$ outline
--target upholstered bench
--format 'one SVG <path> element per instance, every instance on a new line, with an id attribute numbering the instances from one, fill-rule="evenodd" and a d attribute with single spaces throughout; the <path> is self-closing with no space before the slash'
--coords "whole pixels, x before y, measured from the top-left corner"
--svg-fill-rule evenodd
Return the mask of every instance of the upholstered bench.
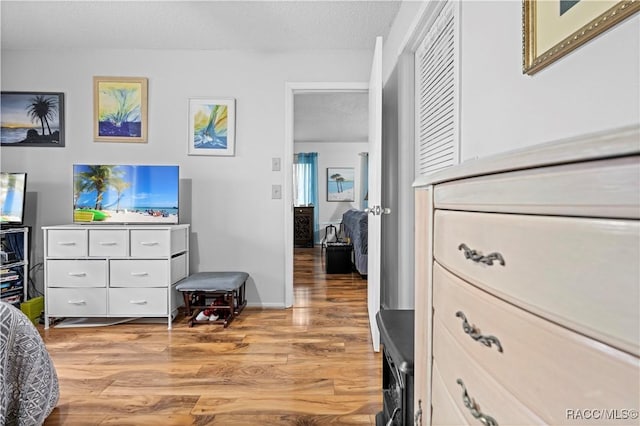
<path id="1" fill-rule="evenodd" d="M 178 283 L 176 289 L 183 293 L 186 311 L 190 328 L 195 323 L 221 323 L 226 328 L 247 304 L 245 288 L 249 275 L 245 272 L 200 272 L 191 275 Z M 197 320 L 197 315 L 207 309 L 214 309 L 221 314 L 215 321 L 205 320 Z M 214 303 L 221 300 L 223 303 Z"/>

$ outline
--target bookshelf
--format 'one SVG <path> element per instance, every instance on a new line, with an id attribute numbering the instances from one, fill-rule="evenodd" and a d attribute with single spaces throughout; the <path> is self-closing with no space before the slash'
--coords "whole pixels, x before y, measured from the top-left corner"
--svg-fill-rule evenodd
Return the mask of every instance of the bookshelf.
<path id="1" fill-rule="evenodd" d="M 1 292 L 0 300 L 20 308 L 20 304 L 28 299 L 29 259 L 29 227 L 15 227 L 13 228 L 4 228 L 0 229 L 0 288 Z"/>

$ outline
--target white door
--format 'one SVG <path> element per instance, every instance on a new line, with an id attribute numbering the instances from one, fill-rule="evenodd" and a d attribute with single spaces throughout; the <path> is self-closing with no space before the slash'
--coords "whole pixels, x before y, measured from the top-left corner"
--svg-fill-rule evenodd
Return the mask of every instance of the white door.
<path id="1" fill-rule="evenodd" d="M 369 142 L 368 193 L 369 212 L 368 225 L 368 310 L 373 347 L 374 351 L 379 351 L 380 335 L 375 319 L 380 307 L 381 221 L 381 215 L 384 210 L 381 206 L 381 182 L 382 124 L 382 38 L 377 36 L 369 85 L 369 104 L 368 108 L 369 120 L 368 138 Z"/>

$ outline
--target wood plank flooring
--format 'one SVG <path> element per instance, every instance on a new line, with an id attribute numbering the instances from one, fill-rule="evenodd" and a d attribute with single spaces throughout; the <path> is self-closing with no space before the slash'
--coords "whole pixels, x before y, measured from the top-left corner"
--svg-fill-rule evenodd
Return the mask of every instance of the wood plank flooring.
<path id="1" fill-rule="evenodd" d="M 381 410 L 381 354 L 372 352 L 366 304 L 367 284 L 357 273 L 326 275 L 319 249 L 295 249 L 294 307 L 286 310 L 246 308 L 226 330 L 219 325 L 200 324 L 188 329 L 184 316 L 180 314 L 169 331 L 164 324 L 123 324 L 105 327 L 40 329 L 59 376 L 61 396 L 57 406 L 44 425 L 326 425 L 375 425 L 375 414 Z"/>

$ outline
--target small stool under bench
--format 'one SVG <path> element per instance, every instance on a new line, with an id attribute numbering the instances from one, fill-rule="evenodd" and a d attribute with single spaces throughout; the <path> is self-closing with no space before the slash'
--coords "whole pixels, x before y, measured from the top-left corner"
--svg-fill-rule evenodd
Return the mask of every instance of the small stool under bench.
<path id="1" fill-rule="evenodd" d="M 191 275 L 178 283 L 176 289 L 183 293 L 186 311 L 190 328 L 196 323 L 223 324 L 225 329 L 247 304 L 245 287 L 249 274 L 245 272 L 200 272 Z M 195 320 L 199 313 L 206 309 L 214 309 L 222 314 L 215 321 L 206 320 Z M 214 301 L 222 298 L 223 303 L 213 305 Z"/>

